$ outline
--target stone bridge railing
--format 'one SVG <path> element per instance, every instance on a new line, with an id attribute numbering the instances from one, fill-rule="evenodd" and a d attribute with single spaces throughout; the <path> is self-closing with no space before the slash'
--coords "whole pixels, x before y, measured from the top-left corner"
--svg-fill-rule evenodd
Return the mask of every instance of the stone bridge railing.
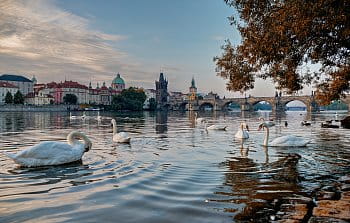
<path id="1" fill-rule="evenodd" d="M 294 101 L 299 101 L 303 102 L 306 106 L 309 112 L 319 111 L 319 106 L 313 96 L 303 95 L 305 96 L 287 96 L 265 97 L 254 97 L 240 98 L 236 98 L 214 99 L 216 98 L 191 101 L 186 100 L 184 101 L 179 101 L 171 103 L 171 105 L 174 110 L 202 110 L 205 106 L 209 106 L 216 110 L 226 110 L 228 105 L 231 103 L 234 103 L 240 105 L 241 110 L 246 111 L 253 110 L 253 106 L 258 103 L 264 101 L 269 103 L 272 107 L 273 111 L 286 111 L 286 106 L 289 102 Z M 348 96 L 340 100 L 347 104 L 350 109 L 350 96 Z"/>

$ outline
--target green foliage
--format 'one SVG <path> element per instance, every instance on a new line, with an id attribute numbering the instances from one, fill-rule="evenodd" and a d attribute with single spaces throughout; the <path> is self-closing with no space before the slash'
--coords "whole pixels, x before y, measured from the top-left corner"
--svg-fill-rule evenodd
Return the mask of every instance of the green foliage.
<path id="1" fill-rule="evenodd" d="M 149 110 L 154 111 L 155 109 L 156 111 L 157 105 L 155 98 L 150 98 L 149 101 Z"/>
<path id="2" fill-rule="evenodd" d="M 65 104 L 77 104 L 77 100 L 78 100 L 76 95 L 72 94 L 66 94 L 63 98 Z"/>
<path id="3" fill-rule="evenodd" d="M 15 105 L 16 104 L 24 104 L 24 98 L 22 93 L 18 90 L 15 94 L 14 97 L 13 101 Z"/>
<path id="4" fill-rule="evenodd" d="M 8 104 L 12 104 L 13 102 L 13 97 L 11 93 L 9 92 L 8 91 L 5 97 L 5 103 Z"/>
<path id="5" fill-rule="evenodd" d="M 113 110 L 124 110 L 139 111 L 143 109 L 143 105 L 146 99 L 146 95 L 143 90 L 144 89 L 140 89 L 131 87 L 128 89 L 124 89 L 121 94 L 113 97 L 111 106 Z"/>

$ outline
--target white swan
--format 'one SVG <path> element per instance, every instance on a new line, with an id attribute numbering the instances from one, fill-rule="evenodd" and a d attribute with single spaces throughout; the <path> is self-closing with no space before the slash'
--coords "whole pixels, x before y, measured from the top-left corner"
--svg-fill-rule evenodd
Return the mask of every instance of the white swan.
<path id="1" fill-rule="evenodd" d="M 80 119 L 80 116 L 73 116 L 71 112 L 70 113 L 70 119 Z"/>
<path id="2" fill-rule="evenodd" d="M 304 139 L 300 137 L 298 137 L 291 135 L 284 136 L 276 138 L 272 141 L 270 143 L 268 142 L 269 136 L 269 128 L 267 124 L 265 123 L 263 123 L 259 125 L 259 129 L 257 130 L 265 129 L 265 137 L 264 139 L 263 146 L 280 147 L 303 147 L 307 145 L 310 141 Z"/>
<path id="3" fill-rule="evenodd" d="M 98 110 L 97 120 L 100 121 L 102 120 L 102 116 L 100 116 L 100 112 Z"/>
<path id="4" fill-rule="evenodd" d="M 204 118 L 196 118 L 198 117 L 198 113 L 196 111 L 195 116 L 195 120 L 197 124 L 200 124 L 205 122 L 207 120 Z"/>
<path id="5" fill-rule="evenodd" d="M 275 123 L 272 121 L 264 121 L 266 120 L 262 117 L 260 117 L 259 120 L 265 123 L 267 123 L 265 124 L 269 127 L 275 126 Z"/>
<path id="6" fill-rule="evenodd" d="M 67 136 L 68 143 L 54 141 L 50 141 L 42 142 L 30 148 L 24 150 L 16 154 L 5 153 L 9 158 L 13 159 L 15 163 L 25 167 L 32 167 L 52 165 L 57 165 L 74 162 L 82 159 L 83 154 L 91 149 L 92 144 L 88 137 L 84 133 L 73 131 Z M 85 143 L 80 143 L 77 139 L 82 139 Z"/>
<path id="7" fill-rule="evenodd" d="M 207 121 L 205 121 L 205 129 L 208 130 L 217 130 L 226 131 L 227 127 L 228 126 L 213 125 L 207 126 Z"/>
<path id="8" fill-rule="evenodd" d="M 249 131 L 248 125 L 244 122 L 240 124 L 240 128 L 239 129 L 235 135 L 235 138 L 244 139 L 248 139 L 249 137 L 248 131 Z"/>
<path id="9" fill-rule="evenodd" d="M 88 115 L 87 117 L 85 112 L 84 110 L 82 117 L 81 115 L 81 119 L 83 119 L 83 120 L 88 118 Z"/>
<path id="10" fill-rule="evenodd" d="M 116 121 L 117 120 L 113 119 L 111 121 L 113 128 L 113 141 L 120 143 L 130 143 L 131 138 L 130 138 L 128 133 L 126 132 L 121 132 L 117 133 L 117 126 Z"/>

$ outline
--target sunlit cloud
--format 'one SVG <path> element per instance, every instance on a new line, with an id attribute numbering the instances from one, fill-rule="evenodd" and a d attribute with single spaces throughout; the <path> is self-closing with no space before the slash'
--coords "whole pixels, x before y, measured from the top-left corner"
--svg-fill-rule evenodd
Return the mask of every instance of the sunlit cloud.
<path id="1" fill-rule="evenodd" d="M 36 75 L 40 82 L 57 81 L 64 80 L 65 77 L 86 83 L 91 79 L 94 81 L 110 81 L 117 72 L 141 71 L 141 65 L 127 53 L 116 48 L 120 42 L 127 39 L 127 36 L 110 34 L 95 30 L 89 27 L 89 19 L 93 19 L 93 17 L 85 18 L 71 13 L 58 7 L 54 1 L 42 0 L 4 0 L 0 2 L 0 73 L 8 73 L 25 74 L 28 76 Z M 146 72 L 141 80 L 146 80 L 152 75 L 151 72 Z M 135 78 L 135 76 L 131 75 L 130 78 Z"/>

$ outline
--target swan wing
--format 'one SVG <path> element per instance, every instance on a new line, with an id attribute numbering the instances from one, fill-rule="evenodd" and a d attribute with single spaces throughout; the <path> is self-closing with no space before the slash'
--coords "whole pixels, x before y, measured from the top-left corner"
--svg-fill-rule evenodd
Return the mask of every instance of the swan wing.
<path id="1" fill-rule="evenodd" d="M 247 131 L 239 129 L 235 135 L 235 138 L 244 139 L 250 138 L 249 137 L 249 135 Z"/>
<path id="2" fill-rule="evenodd" d="M 126 132 L 120 132 L 116 134 L 113 137 L 113 141 L 120 142 L 130 142 L 130 138 L 128 133 Z"/>
<path id="3" fill-rule="evenodd" d="M 79 160 L 82 156 L 84 152 L 84 148 L 83 144 L 77 144 L 73 146 L 66 143 L 60 142 L 42 142 L 32 147 L 27 149 L 20 152 L 14 157 L 14 161 L 19 164 L 23 166 L 36 166 L 53 165 L 57 165 L 71 162 Z"/>
<path id="4" fill-rule="evenodd" d="M 289 136 L 285 136 L 279 137 L 275 139 L 270 143 L 268 144 L 271 146 L 280 146 L 299 147 L 306 146 L 307 143 L 309 143 L 309 141 L 304 139 L 300 137 L 298 137 L 291 135 L 287 135 Z"/>

